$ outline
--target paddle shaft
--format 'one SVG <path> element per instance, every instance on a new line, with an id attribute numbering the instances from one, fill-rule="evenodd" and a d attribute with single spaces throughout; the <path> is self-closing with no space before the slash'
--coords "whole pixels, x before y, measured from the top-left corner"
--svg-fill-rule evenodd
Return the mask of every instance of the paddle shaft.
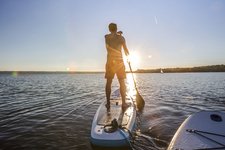
<path id="1" fill-rule="evenodd" d="M 136 82 L 134 78 L 133 72 L 131 67 L 130 62 L 128 62 L 129 66 L 132 76 L 135 87 L 136 91 L 138 91 L 136 84 Z"/>
<path id="2" fill-rule="evenodd" d="M 129 66 L 132 76 L 135 87 L 136 93 L 136 101 L 137 105 L 136 105 L 139 111 L 140 110 L 141 111 L 144 107 L 145 103 L 144 99 L 142 97 L 139 92 L 137 88 L 136 81 L 135 81 L 133 73 L 130 62 L 128 62 Z"/>

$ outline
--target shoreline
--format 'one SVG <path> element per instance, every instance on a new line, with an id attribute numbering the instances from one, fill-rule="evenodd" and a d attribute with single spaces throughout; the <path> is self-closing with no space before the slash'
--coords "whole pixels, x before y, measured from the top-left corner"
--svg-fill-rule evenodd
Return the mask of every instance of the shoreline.
<path id="1" fill-rule="evenodd" d="M 214 65 L 206 66 L 190 67 L 186 67 L 166 68 L 148 69 L 138 69 L 132 72 L 137 73 L 199 73 L 216 72 L 225 72 L 225 65 L 221 64 L 223 65 Z M 56 74 L 54 73 L 61 74 L 98 74 L 105 73 L 105 71 L 0 71 L 0 74 L 14 74 L 12 73 L 21 74 L 32 74 L 30 73 L 39 74 Z M 130 71 L 126 71 L 126 73 L 130 73 Z"/>

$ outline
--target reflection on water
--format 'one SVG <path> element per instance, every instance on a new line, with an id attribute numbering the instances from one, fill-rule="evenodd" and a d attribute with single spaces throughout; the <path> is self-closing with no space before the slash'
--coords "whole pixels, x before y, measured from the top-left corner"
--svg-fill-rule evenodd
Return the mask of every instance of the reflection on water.
<path id="1" fill-rule="evenodd" d="M 92 149 L 89 140 L 92 120 L 97 109 L 105 97 L 104 89 L 105 85 L 104 74 L 23 74 L 17 73 L 16 75 L 0 74 L 0 149 Z M 173 73 L 169 74 L 135 74 L 138 88 L 146 103 L 143 112 L 139 115 L 138 122 L 140 130 L 137 131 L 136 145 L 135 149 L 151 149 L 158 148 L 165 149 L 177 129 L 186 117 L 195 112 L 203 110 L 224 110 L 225 102 L 225 73 L 181 73 L 177 74 Z M 128 74 L 127 79 L 132 86 L 133 82 L 132 76 Z M 118 81 L 114 79 L 113 86 L 114 91 L 118 86 Z"/>
<path id="2" fill-rule="evenodd" d="M 127 74 L 126 83 L 128 95 L 136 95 L 135 84 L 134 83 L 134 79 L 136 82 L 136 76 L 134 73 L 132 77 L 132 74 Z"/>

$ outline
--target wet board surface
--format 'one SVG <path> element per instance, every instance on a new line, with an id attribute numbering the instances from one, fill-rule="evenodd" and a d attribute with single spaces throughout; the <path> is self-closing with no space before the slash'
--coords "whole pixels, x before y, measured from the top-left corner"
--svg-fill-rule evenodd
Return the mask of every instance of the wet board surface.
<path id="1" fill-rule="evenodd" d="M 107 112 L 107 110 L 105 106 L 106 103 L 103 103 L 101 106 L 101 108 L 100 113 L 101 113 L 98 117 L 97 125 L 98 123 L 98 125 L 102 125 L 104 126 L 110 124 L 113 119 L 117 119 L 119 125 L 123 125 L 121 126 L 127 125 L 128 122 L 130 118 L 130 115 L 126 112 L 129 111 L 130 107 L 129 107 L 124 111 L 122 111 L 122 106 L 121 108 L 122 102 L 122 100 L 120 99 L 113 99 L 111 100 L 110 101 L 110 112 Z"/>
<path id="2" fill-rule="evenodd" d="M 110 105 L 111 105 L 110 112 L 107 112 L 106 108 L 102 111 L 106 112 L 101 116 L 103 117 L 99 118 L 98 124 L 103 125 L 105 125 L 110 124 L 113 119 L 117 119 L 119 125 L 120 124 L 121 124 L 122 119 L 123 115 L 123 113 L 121 107 L 121 100 L 119 99 L 117 100 L 111 100 Z"/>

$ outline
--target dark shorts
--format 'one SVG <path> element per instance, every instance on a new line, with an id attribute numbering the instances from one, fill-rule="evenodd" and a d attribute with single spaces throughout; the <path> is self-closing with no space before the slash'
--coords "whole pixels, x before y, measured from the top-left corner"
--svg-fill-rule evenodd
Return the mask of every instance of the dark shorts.
<path id="1" fill-rule="evenodd" d="M 111 61 L 107 61 L 105 68 L 106 68 L 105 78 L 108 79 L 113 79 L 116 73 L 118 79 L 125 79 L 126 77 L 125 67 L 124 62 L 120 60 L 121 61 L 117 61 L 113 60 Z"/>

